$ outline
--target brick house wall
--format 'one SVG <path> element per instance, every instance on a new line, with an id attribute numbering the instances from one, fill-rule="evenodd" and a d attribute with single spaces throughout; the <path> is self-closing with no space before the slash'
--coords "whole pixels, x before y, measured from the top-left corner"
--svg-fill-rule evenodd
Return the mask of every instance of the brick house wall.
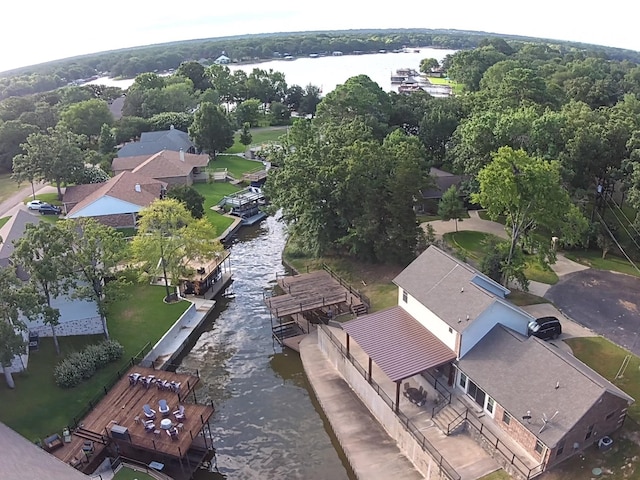
<path id="1" fill-rule="evenodd" d="M 503 420 L 505 411 L 502 406 L 496 403 L 494 420 L 497 426 L 508 433 L 510 437 L 521 445 L 530 455 L 541 463 L 545 460 L 545 452 L 549 449 L 544 449 L 542 453 L 535 452 L 535 449 L 537 440 L 536 436 L 521 423 L 518 418 L 514 416 L 510 416 L 509 424 L 506 424 Z"/>
<path id="2" fill-rule="evenodd" d="M 503 420 L 505 411 L 500 404 L 496 404 L 494 421 L 500 428 L 508 433 L 510 437 L 521 445 L 534 458 L 547 465 L 547 468 L 566 459 L 576 453 L 583 450 L 597 441 L 604 436 L 609 435 L 621 427 L 626 416 L 628 405 L 625 399 L 609 393 L 605 392 L 599 400 L 576 424 L 554 448 L 544 448 L 542 452 L 536 452 L 537 437 L 522 424 L 519 418 L 512 415 L 508 425 Z"/>
<path id="3" fill-rule="evenodd" d="M 609 392 L 605 392 L 592 408 L 588 411 L 556 447 L 550 451 L 549 465 L 553 465 L 586 448 L 599 440 L 603 437 L 611 434 L 621 427 L 624 421 L 628 407 L 627 401 Z M 576 443 L 578 448 L 573 448 Z M 562 449 L 561 454 L 557 452 Z"/>

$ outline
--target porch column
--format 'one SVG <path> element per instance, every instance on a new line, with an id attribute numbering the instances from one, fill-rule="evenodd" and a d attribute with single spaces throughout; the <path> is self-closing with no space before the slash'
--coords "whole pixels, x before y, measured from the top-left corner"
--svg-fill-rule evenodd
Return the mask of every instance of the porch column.
<path id="1" fill-rule="evenodd" d="M 346 336 L 346 349 L 347 355 L 346 353 L 347 358 L 350 358 L 350 336 L 348 333 Z"/>
<path id="2" fill-rule="evenodd" d="M 396 393 L 395 408 L 397 414 L 399 411 L 400 391 L 400 387 L 401 381 L 396 381 Z"/>
<path id="3" fill-rule="evenodd" d="M 370 356 L 368 359 L 368 380 L 370 384 L 372 380 L 372 359 Z"/>

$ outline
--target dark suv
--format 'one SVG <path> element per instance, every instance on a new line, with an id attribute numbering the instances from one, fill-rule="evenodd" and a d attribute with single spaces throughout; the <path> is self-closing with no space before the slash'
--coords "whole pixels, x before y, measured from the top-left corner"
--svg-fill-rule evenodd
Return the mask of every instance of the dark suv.
<path id="1" fill-rule="evenodd" d="M 47 204 L 43 205 L 41 205 L 39 209 L 39 213 L 42 215 L 51 214 L 60 215 L 61 213 L 61 208 L 53 205 Z"/>
<path id="2" fill-rule="evenodd" d="M 562 328 L 559 319 L 553 316 L 539 318 L 533 321 L 528 324 L 528 334 L 544 340 L 555 339 L 559 337 L 562 332 Z"/>

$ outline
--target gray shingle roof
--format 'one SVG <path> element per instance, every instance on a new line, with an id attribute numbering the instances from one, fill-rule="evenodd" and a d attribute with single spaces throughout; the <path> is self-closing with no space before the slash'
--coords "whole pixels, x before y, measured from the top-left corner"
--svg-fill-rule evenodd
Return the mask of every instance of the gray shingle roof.
<path id="1" fill-rule="evenodd" d="M 54 480 L 87 480 L 89 477 L 41 449 L 2 423 L 0 423 L 0 469 L 0 475 L 3 480 L 41 479 Z"/>
<path id="2" fill-rule="evenodd" d="M 118 152 L 118 157 L 127 157 L 145 155 L 151 155 L 164 150 L 178 151 L 182 149 L 184 151 L 195 148 L 187 133 L 177 129 L 173 128 L 169 130 L 152 132 L 144 132 L 141 134 L 140 141 L 125 144 Z"/>
<path id="3" fill-rule="evenodd" d="M 502 301 L 498 297 L 476 284 L 473 280 L 479 277 L 496 289 L 502 290 L 506 295 L 509 291 L 470 266 L 459 261 L 436 247 L 431 246 L 424 252 L 394 279 L 394 283 L 430 310 L 455 330 L 461 332 L 496 301 Z"/>
<path id="4" fill-rule="evenodd" d="M 27 211 L 22 210 L 18 210 L 14 216 L 0 229 L 0 236 L 3 241 L 0 245 L 0 259 L 6 259 L 10 257 L 14 250 L 14 246 L 13 242 L 19 239 L 23 236 L 27 224 L 36 224 L 41 221 L 41 219 L 38 214 L 32 214 Z"/>
<path id="5" fill-rule="evenodd" d="M 553 447 L 607 391 L 632 403 L 632 398 L 571 355 L 562 351 L 550 344 L 533 337 L 526 338 L 501 325 L 496 325 L 466 356 L 458 361 L 459 368 L 472 380 L 515 418 L 519 420 L 529 412 L 532 417 L 530 423 L 521 423 L 549 447 Z M 543 413 L 549 418 L 557 412 L 552 422 L 540 433 Z"/>

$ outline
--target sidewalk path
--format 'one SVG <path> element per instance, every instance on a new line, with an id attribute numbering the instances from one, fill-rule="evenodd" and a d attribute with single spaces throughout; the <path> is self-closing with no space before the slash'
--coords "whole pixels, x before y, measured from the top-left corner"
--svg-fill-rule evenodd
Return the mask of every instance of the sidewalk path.
<path id="1" fill-rule="evenodd" d="M 468 210 L 469 218 L 458 222 L 458 231 L 477 231 L 492 234 L 504 239 L 509 238 L 504 225 L 491 221 L 480 218 L 478 210 Z M 556 253 L 556 262 L 550 266 L 560 278 L 571 273 L 588 269 L 588 267 L 572 261 L 567 258 L 561 253 Z M 427 224 L 432 225 L 437 237 L 442 237 L 445 233 L 456 232 L 455 221 L 451 220 L 449 221 L 435 220 L 421 224 L 422 228 L 425 229 Z M 530 281 L 529 292 L 543 298 L 551 286 L 540 282 Z"/>

